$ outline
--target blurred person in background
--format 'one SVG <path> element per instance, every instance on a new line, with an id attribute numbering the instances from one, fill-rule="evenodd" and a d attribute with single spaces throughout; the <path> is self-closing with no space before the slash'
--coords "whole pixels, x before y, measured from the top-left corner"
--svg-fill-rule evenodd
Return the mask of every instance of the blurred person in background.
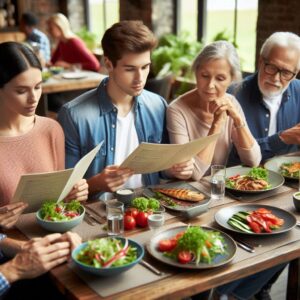
<path id="1" fill-rule="evenodd" d="M 39 23 L 37 16 L 32 13 L 28 12 L 22 14 L 20 22 L 20 29 L 26 36 L 26 42 L 32 46 L 33 48 L 37 53 L 43 65 L 44 65 L 50 61 L 50 57 L 51 53 L 50 48 L 50 43 L 48 38 L 46 34 L 45 34 L 41 31 L 37 29 L 37 27 Z"/>
<path id="2" fill-rule="evenodd" d="M 61 13 L 53 14 L 47 21 L 48 26 L 48 30 L 52 38 L 57 44 L 52 54 L 51 60 L 51 64 L 56 66 L 60 66 L 64 68 L 70 69 L 76 64 L 80 64 L 83 70 L 99 71 L 100 67 L 100 63 L 90 50 L 86 46 L 83 41 L 72 32 L 70 24 L 67 18 Z"/>

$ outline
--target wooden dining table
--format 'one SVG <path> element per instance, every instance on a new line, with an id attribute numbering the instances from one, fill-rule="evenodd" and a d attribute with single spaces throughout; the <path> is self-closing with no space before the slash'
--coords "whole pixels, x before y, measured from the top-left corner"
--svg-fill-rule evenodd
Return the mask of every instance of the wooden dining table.
<path id="1" fill-rule="evenodd" d="M 288 280 L 287 299 L 299 299 L 299 273 L 300 239 L 295 241 L 287 241 L 281 246 L 271 250 L 261 251 L 259 255 L 251 256 L 238 262 L 232 262 L 220 267 L 207 269 L 193 270 L 171 267 L 172 273 L 168 276 L 147 284 L 132 288 L 110 296 L 102 297 L 93 291 L 67 264 L 61 265 L 51 270 L 49 274 L 51 278 L 67 299 L 87 300 L 93 299 L 181 299 L 208 290 L 237 279 L 242 278 L 282 263 L 290 262 Z M 222 208 L 242 203 L 230 197 L 226 196 L 224 200 L 213 203 L 208 211 L 192 219 L 186 220 L 176 216 L 168 219 L 165 225 L 171 227 L 180 221 L 186 224 L 211 226 L 216 227 L 217 225 L 214 221 L 214 216 L 216 212 Z M 252 203 L 269 205 L 284 209 L 292 214 L 300 221 L 300 215 L 293 207 L 292 194 L 297 190 L 291 187 L 285 187 L 280 193 L 270 194 L 266 193 L 266 197 Z M 139 229 L 132 231 L 128 231 L 124 234 L 133 239 L 138 235 L 142 233 L 146 233 L 149 229 Z M 164 263 L 158 261 L 150 257 L 156 268 L 161 269 L 165 267 Z M 191 183 L 196 187 L 203 188 L 207 187 L 207 181 Z M 294 227 L 293 230 L 300 230 Z"/>
<path id="2" fill-rule="evenodd" d="M 74 91 L 90 89 L 96 88 L 100 83 L 107 75 L 102 74 L 97 72 L 87 71 L 85 70 L 77 72 L 78 77 L 76 79 L 76 72 L 74 77 L 72 79 L 72 72 L 65 72 L 55 75 L 51 76 L 49 79 L 42 83 L 42 95 L 36 112 L 40 115 L 46 116 L 48 112 L 48 95 L 54 93 L 60 93 Z M 65 76 L 70 74 L 71 76 Z"/>

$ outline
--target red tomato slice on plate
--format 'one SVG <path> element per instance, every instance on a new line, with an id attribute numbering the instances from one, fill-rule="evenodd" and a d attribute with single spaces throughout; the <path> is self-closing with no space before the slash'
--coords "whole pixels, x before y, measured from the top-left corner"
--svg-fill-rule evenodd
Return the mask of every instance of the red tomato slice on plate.
<path id="1" fill-rule="evenodd" d="M 168 239 L 170 240 L 161 240 L 159 241 L 158 250 L 162 252 L 169 252 L 173 250 L 176 246 L 177 244 L 176 240 L 172 239 Z"/>
<path id="2" fill-rule="evenodd" d="M 180 251 L 178 254 L 178 259 L 179 263 L 184 264 L 185 264 L 189 263 L 192 259 L 192 255 L 190 251 Z"/>

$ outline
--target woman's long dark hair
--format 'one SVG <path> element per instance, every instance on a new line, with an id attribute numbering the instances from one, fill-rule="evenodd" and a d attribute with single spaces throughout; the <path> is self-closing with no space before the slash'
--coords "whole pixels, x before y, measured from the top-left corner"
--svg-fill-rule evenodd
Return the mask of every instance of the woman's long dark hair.
<path id="1" fill-rule="evenodd" d="M 31 49 L 27 46 L 23 44 L 15 42 L 5 42 L 0 44 L 0 89 L 13 78 L 23 72 L 27 70 L 31 67 L 40 69 L 42 72 L 42 67 L 40 61 Z"/>

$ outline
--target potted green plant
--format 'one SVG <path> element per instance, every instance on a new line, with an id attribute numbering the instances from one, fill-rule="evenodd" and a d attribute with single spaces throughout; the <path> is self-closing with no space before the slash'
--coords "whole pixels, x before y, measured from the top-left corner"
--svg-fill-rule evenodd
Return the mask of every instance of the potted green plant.
<path id="1" fill-rule="evenodd" d="M 97 46 L 97 38 L 96 34 L 88 30 L 87 27 L 84 26 L 77 32 L 76 33 L 77 36 L 83 40 L 89 50 L 90 49 L 92 52 Z"/>
<path id="2" fill-rule="evenodd" d="M 154 76 L 155 80 L 160 80 L 171 75 L 174 78 L 180 78 L 183 83 L 176 87 L 177 91 L 181 93 L 185 92 L 184 86 L 186 86 L 185 81 L 189 82 L 189 87 L 193 76 L 191 71 L 191 67 L 194 59 L 202 47 L 202 45 L 200 42 L 191 40 L 189 35 L 186 31 L 178 35 L 170 34 L 162 36 L 159 41 L 158 47 L 153 51 L 152 56 L 152 79 Z"/>

